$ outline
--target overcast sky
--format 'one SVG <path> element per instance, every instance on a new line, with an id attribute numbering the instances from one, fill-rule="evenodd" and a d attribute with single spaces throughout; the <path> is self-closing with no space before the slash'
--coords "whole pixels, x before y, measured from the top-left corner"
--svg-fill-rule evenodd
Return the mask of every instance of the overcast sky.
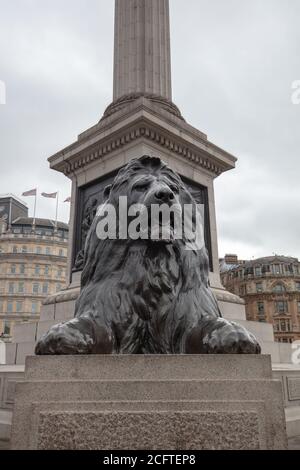
<path id="1" fill-rule="evenodd" d="M 237 253 L 243 259 L 276 253 L 300 257 L 300 198 L 299 181 L 300 159 L 300 105 L 292 105 L 292 82 L 300 79 L 300 0 L 170 0 L 172 40 L 173 98 L 188 122 L 207 134 L 210 140 L 239 158 L 237 169 L 216 179 L 216 201 L 220 255 L 230 252 Z M 7 105 L 0 105 L 0 193 L 13 193 L 20 196 L 22 192 L 38 186 L 40 191 L 51 192 L 60 190 L 62 200 L 70 195 L 70 185 L 66 177 L 49 169 L 47 158 L 75 140 L 79 133 L 97 123 L 112 97 L 113 27 L 114 0 L 0 0 L 0 79 L 7 84 Z M 55 201 L 39 198 L 37 216 L 55 218 Z M 69 204 L 60 204 L 60 219 L 68 221 Z M 32 215 L 32 200 L 26 198 Z"/>

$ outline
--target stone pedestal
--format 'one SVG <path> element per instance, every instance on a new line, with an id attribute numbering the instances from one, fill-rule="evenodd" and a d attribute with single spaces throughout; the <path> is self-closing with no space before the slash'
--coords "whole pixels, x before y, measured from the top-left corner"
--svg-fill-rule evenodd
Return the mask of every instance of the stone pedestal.
<path id="1" fill-rule="evenodd" d="M 287 445 L 281 383 L 272 379 L 271 363 L 269 356 L 86 356 L 28 357 L 26 363 L 25 382 L 17 385 L 12 434 L 12 449 L 41 449 L 154 450 L 249 449 L 285 449 Z"/>

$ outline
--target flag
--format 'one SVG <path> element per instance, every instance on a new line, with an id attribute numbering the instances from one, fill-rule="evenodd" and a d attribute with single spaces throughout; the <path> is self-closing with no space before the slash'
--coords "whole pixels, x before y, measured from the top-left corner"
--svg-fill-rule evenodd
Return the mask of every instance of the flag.
<path id="1" fill-rule="evenodd" d="M 66 203 L 70 203 L 71 201 L 71 197 L 69 197 L 63 202 Z"/>
<path id="2" fill-rule="evenodd" d="M 57 192 L 53 193 L 44 193 L 44 191 L 41 195 L 46 198 L 56 199 L 58 193 Z"/>
<path id="3" fill-rule="evenodd" d="M 22 195 L 23 197 L 36 196 L 37 194 L 37 189 L 34 189 L 23 193 Z"/>

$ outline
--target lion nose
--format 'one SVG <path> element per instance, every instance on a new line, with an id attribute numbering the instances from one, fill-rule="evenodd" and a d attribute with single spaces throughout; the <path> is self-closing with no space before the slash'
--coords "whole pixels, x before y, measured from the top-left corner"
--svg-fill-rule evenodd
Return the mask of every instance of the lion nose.
<path id="1" fill-rule="evenodd" d="M 168 188 L 163 188 L 156 192 L 155 195 L 156 199 L 158 200 L 166 203 L 171 201 L 174 199 L 174 195 L 172 191 Z"/>

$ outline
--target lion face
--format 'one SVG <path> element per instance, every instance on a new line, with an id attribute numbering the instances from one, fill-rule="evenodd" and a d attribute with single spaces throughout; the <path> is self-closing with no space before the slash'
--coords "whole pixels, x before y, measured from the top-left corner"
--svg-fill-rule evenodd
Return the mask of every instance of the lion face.
<path id="1" fill-rule="evenodd" d="M 183 216 L 185 205 L 193 206 L 196 204 L 186 187 L 178 175 L 164 163 L 159 158 L 145 157 L 131 161 L 127 166 L 120 171 L 109 191 L 109 197 L 108 202 L 114 206 L 118 214 L 120 214 L 120 200 L 126 198 L 127 204 L 128 217 L 126 221 L 129 227 L 136 214 L 132 215 L 129 208 L 135 207 L 140 214 L 143 222 L 147 221 L 147 234 L 144 228 L 141 230 L 145 239 L 155 242 L 162 242 L 169 243 L 173 242 L 181 229 L 181 234 L 184 230 L 183 224 L 184 220 Z"/>

